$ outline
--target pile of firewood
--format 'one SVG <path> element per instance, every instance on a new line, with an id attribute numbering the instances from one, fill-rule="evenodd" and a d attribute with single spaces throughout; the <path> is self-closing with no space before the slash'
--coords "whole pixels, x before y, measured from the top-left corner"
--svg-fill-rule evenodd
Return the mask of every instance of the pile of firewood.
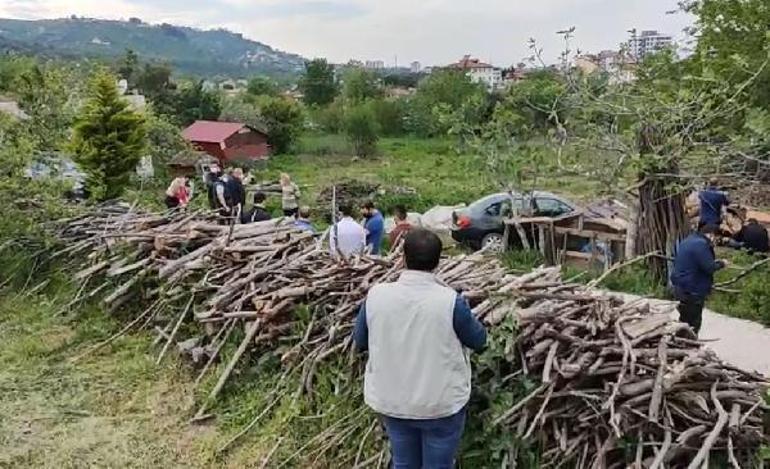
<path id="1" fill-rule="evenodd" d="M 557 268 L 539 269 L 521 276 L 510 275 L 498 261 L 477 254 L 444 259 L 436 275 L 444 282 L 461 292 L 490 330 L 513 315 L 519 329 L 515 347 L 505 357 L 542 384 L 495 421 L 522 439 L 537 439 L 542 444 L 544 465 L 611 467 L 636 461 L 639 467 L 678 467 L 688 460 L 699 466 L 712 450 L 719 450 L 737 465 L 768 440 L 761 422 L 769 407 L 761 400 L 766 384 L 763 377 L 725 365 L 699 343 L 687 327 L 656 311 L 645 301 L 628 302 L 587 287 L 563 282 Z M 59 252 L 88 262 L 74 277 L 83 283 L 73 305 L 100 292 L 106 305 L 115 310 L 139 297 L 148 307 L 130 321 L 122 331 L 86 352 L 90 353 L 133 328 L 151 328 L 157 332 L 161 361 L 173 344 L 200 364 L 198 382 L 214 369 L 220 370 L 217 381 L 196 417 L 202 419 L 242 358 L 252 353 L 277 353 L 284 367 L 300 376 L 297 394 L 312 392 L 315 373 L 327 362 L 345 355 L 352 347 L 351 333 L 357 310 L 371 285 L 396 279 L 403 268 L 399 248 L 382 258 L 334 259 L 320 240 L 279 219 L 247 225 L 220 225 L 209 214 L 176 212 L 153 214 L 137 212 L 126 206 L 104 205 L 86 215 L 57 224 L 57 233 L 68 245 Z M 213 367 L 234 330 L 242 328 L 246 335 L 223 367 Z M 199 328 L 181 327 L 192 322 Z"/>
<path id="2" fill-rule="evenodd" d="M 516 281 L 503 291 L 513 291 L 520 308 L 516 313 L 519 328 L 514 357 L 527 374 L 539 378 L 539 386 L 496 420 L 495 424 L 508 425 L 519 438 L 537 440 L 545 450 L 542 455 L 543 466 L 594 467 L 625 467 L 634 462 L 636 468 L 699 467 L 707 462 L 712 450 L 724 455 L 723 464 L 752 466 L 757 449 L 768 442 L 767 417 L 768 405 L 762 401 L 769 382 L 765 377 L 723 363 L 709 349 L 703 348 L 687 324 L 672 321 L 669 312 L 654 310 L 646 300 L 629 301 L 584 287 L 562 284 L 555 269 L 539 269 Z M 492 325 L 501 319 L 483 311 L 481 315 Z"/>

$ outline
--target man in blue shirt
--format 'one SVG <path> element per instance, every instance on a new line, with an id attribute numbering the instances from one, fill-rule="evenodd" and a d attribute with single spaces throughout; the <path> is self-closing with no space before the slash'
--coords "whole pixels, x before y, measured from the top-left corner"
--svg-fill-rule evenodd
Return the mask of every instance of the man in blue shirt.
<path id="1" fill-rule="evenodd" d="M 700 209 L 699 225 L 714 225 L 718 228 L 722 222 L 722 210 L 729 205 L 729 201 L 725 193 L 717 188 L 718 182 L 716 179 L 711 179 L 705 189 L 699 193 Z"/>
<path id="2" fill-rule="evenodd" d="M 425 468 L 438 469 L 451 469 L 463 431 L 471 388 L 471 367 L 467 349 L 482 350 L 486 342 L 486 329 L 474 316 L 466 300 L 437 279 L 432 273 L 438 265 L 442 248 L 440 238 L 426 229 L 412 229 L 404 237 L 404 257 L 407 268 L 395 282 L 378 284 L 371 288 L 356 320 L 353 338 L 358 351 L 369 350 L 364 381 L 365 403 L 381 416 L 391 445 L 393 467 L 399 469 Z"/>
<path id="3" fill-rule="evenodd" d="M 364 229 L 366 230 L 366 244 L 370 249 L 371 254 L 376 255 L 380 255 L 380 248 L 384 232 L 384 219 L 380 211 L 376 209 L 374 203 L 368 200 L 362 207 L 361 211 L 363 216 L 365 217 Z"/>
<path id="4" fill-rule="evenodd" d="M 711 238 L 718 228 L 716 225 L 702 225 L 697 232 L 693 232 L 680 243 L 675 256 L 673 270 L 671 276 L 671 282 L 674 288 L 674 296 L 679 301 L 678 310 L 680 314 L 680 320 L 690 325 L 697 335 L 701 327 L 702 319 L 702 311 L 707 297 L 712 290 L 714 273 L 718 270 L 725 267 L 726 262 L 722 260 L 716 260 Z"/>

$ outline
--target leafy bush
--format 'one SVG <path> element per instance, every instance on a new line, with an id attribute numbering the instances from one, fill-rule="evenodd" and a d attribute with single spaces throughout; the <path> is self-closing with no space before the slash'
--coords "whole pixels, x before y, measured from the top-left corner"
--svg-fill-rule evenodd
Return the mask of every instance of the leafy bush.
<path id="1" fill-rule="evenodd" d="M 275 153 L 284 153 L 288 151 L 297 139 L 304 126 L 304 118 L 302 110 L 298 104 L 289 99 L 281 97 L 270 97 L 264 96 L 259 101 L 259 108 L 260 116 L 266 128 L 268 135 L 268 141 Z"/>
<path id="2" fill-rule="evenodd" d="M 377 142 L 379 139 L 379 127 L 374 113 L 370 105 L 366 104 L 361 104 L 348 109 L 345 116 L 345 130 L 346 134 L 353 145 L 355 154 L 362 157 L 369 156 L 375 152 Z"/>
<path id="3" fill-rule="evenodd" d="M 404 100 L 397 99 L 393 100 L 387 99 L 379 99 L 371 102 L 372 109 L 378 123 L 383 136 L 394 137 L 403 135 L 405 131 L 406 104 Z"/>

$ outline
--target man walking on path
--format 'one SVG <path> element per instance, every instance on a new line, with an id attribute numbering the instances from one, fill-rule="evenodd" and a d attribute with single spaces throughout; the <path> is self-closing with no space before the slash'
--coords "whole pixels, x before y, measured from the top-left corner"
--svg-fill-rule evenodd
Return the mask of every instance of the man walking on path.
<path id="1" fill-rule="evenodd" d="M 363 227 L 352 218 L 353 208 L 349 205 L 343 205 L 339 207 L 342 218 L 331 229 L 329 241 L 332 254 L 336 256 L 340 254 L 346 257 L 363 253 L 366 245 L 366 233 Z"/>
<path id="2" fill-rule="evenodd" d="M 404 251 L 407 268 L 396 282 L 379 284 L 371 288 L 356 320 L 354 338 L 357 350 L 369 350 L 364 383 L 364 394 L 367 405 L 380 414 L 391 444 L 393 467 L 397 469 L 448 469 L 453 467 L 456 453 L 463 431 L 471 388 L 471 368 L 467 348 L 480 351 L 486 344 L 486 329 L 473 315 L 467 302 L 453 290 L 439 282 L 432 273 L 438 265 L 442 248 L 440 239 L 428 230 L 414 229 L 405 236 Z"/>
<path id="3" fill-rule="evenodd" d="M 369 201 L 362 206 L 362 214 L 365 218 L 364 227 L 366 231 L 366 246 L 370 248 L 371 254 L 376 255 L 380 254 L 381 245 L 384 232 L 384 219 L 380 211 L 376 209 L 373 202 Z"/>
<path id="4" fill-rule="evenodd" d="M 673 271 L 671 275 L 671 282 L 674 288 L 674 296 L 679 301 L 678 310 L 680 314 L 680 320 L 690 325 L 698 335 L 702 322 L 702 313 L 706 299 L 710 293 L 713 285 L 713 276 L 716 271 L 726 266 L 726 262 L 722 260 L 716 260 L 711 239 L 709 239 L 719 228 L 715 225 L 702 225 L 697 232 L 693 232 L 679 244 L 674 261 Z"/>
<path id="5" fill-rule="evenodd" d="M 233 215 L 237 213 L 239 206 L 242 212 L 245 207 L 246 199 L 246 195 L 243 183 L 244 174 L 242 168 L 234 168 L 226 182 L 227 187 L 226 188 L 228 204 L 233 211 Z"/>
<path id="6" fill-rule="evenodd" d="M 699 193 L 700 208 L 699 215 L 699 226 L 709 225 L 713 225 L 718 228 L 722 222 L 722 210 L 729 205 L 729 201 L 725 192 L 719 190 L 717 180 L 712 178 L 705 189 Z"/>

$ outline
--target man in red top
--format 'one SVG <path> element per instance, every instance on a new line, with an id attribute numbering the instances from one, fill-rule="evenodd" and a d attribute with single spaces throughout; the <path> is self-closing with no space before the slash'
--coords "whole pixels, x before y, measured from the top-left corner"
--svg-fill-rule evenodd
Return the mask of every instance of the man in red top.
<path id="1" fill-rule="evenodd" d="M 393 210 L 395 226 L 389 235 L 390 247 L 394 246 L 413 226 L 407 221 L 407 213 L 406 208 L 402 205 L 397 205 Z"/>

